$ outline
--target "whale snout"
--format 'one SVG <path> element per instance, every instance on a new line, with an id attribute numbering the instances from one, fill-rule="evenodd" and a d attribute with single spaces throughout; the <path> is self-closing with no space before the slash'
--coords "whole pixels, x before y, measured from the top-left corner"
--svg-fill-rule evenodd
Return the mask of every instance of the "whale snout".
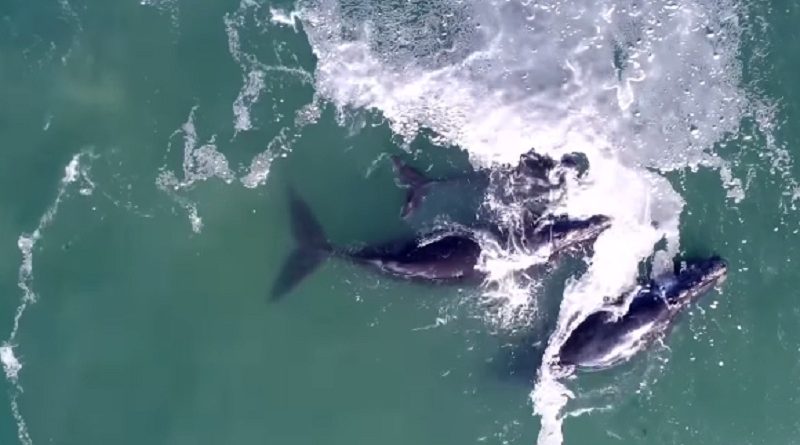
<path id="1" fill-rule="evenodd" d="M 717 286 L 721 284 L 726 280 L 728 271 L 728 265 L 725 260 L 718 256 L 714 256 L 707 260 L 703 266 L 705 278 L 705 285 L 707 288 Z"/>
<path id="2" fill-rule="evenodd" d="M 728 266 L 727 262 L 719 256 L 715 256 L 710 258 L 705 266 L 709 278 L 715 280 L 719 284 L 727 278 Z"/>
<path id="3" fill-rule="evenodd" d="M 574 238 L 574 242 L 580 242 L 593 240 L 610 227 L 612 221 L 610 217 L 603 215 L 595 215 L 585 220 L 576 222 L 569 232 L 569 230 L 565 231 L 566 236 Z"/>
<path id="4" fill-rule="evenodd" d="M 598 235 L 609 228 L 610 228 L 612 221 L 610 217 L 603 215 L 596 215 L 589 218 L 589 222 L 590 226 Z"/>
<path id="5" fill-rule="evenodd" d="M 727 276 L 728 267 L 727 262 L 718 256 L 714 256 L 704 259 L 693 259 L 683 262 L 674 274 L 667 274 L 654 279 L 652 285 L 667 302 L 678 307 L 685 306 L 705 294 L 723 282 Z"/>
<path id="6" fill-rule="evenodd" d="M 679 280 L 678 287 L 684 291 L 683 299 L 687 300 L 691 300 L 704 294 L 724 282 L 727 277 L 728 265 L 726 261 L 720 257 L 715 255 L 706 259 L 692 261 L 681 271 L 677 275 Z"/>
<path id="7" fill-rule="evenodd" d="M 570 249 L 584 246 L 588 243 L 594 242 L 599 235 L 611 226 L 611 218 L 604 215 L 595 215 L 586 219 L 580 220 L 572 220 L 563 218 L 540 230 L 539 235 L 545 237 L 552 245 L 553 252 L 558 253 Z"/>
<path id="8" fill-rule="evenodd" d="M 716 255 L 711 257 L 705 261 L 705 267 L 715 273 L 723 275 L 727 274 L 727 270 L 728 266 L 725 260 L 719 256 Z"/>

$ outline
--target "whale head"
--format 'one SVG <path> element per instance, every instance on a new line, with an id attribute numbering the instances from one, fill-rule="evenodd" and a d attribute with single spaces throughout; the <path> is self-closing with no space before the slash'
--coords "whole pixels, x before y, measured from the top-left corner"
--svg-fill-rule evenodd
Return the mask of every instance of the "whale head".
<path id="1" fill-rule="evenodd" d="M 561 217 L 540 225 L 531 233 L 526 233 L 528 247 L 535 247 L 549 244 L 551 255 L 557 255 L 567 250 L 584 246 L 592 242 L 603 232 L 611 226 L 611 219 L 603 215 L 597 215 L 584 219 L 578 220 Z"/>
<path id="2" fill-rule="evenodd" d="M 586 317 L 570 334 L 560 348 L 558 360 L 560 365 L 569 365 L 588 370 L 597 370 L 609 368 L 627 360 L 650 344 L 654 339 L 664 335 L 679 313 L 693 301 L 724 281 L 727 274 L 727 264 L 719 256 L 705 259 L 687 261 L 680 270 L 673 274 L 664 275 L 634 289 L 632 298 L 626 312 L 619 318 L 611 307 L 604 307 Z"/>
<path id="3" fill-rule="evenodd" d="M 655 278 L 653 285 L 660 291 L 663 298 L 670 304 L 683 306 L 690 303 L 724 281 L 727 276 L 727 262 L 718 256 L 713 256 L 707 259 L 686 261 L 674 276 L 670 276 L 666 279 Z"/>

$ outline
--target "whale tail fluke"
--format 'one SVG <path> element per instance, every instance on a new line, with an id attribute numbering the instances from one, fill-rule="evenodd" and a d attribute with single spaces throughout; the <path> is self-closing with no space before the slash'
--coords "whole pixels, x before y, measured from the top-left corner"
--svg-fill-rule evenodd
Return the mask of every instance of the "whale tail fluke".
<path id="1" fill-rule="evenodd" d="M 284 263 L 271 291 L 271 300 L 278 300 L 289 292 L 331 255 L 332 249 L 321 226 L 306 203 L 294 190 L 289 188 L 289 207 L 291 223 L 291 230 L 295 244 L 295 248 Z"/>
<path id="2" fill-rule="evenodd" d="M 401 210 L 401 218 L 408 219 L 421 204 L 428 189 L 427 185 L 433 181 L 417 170 L 407 164 L 397 156 L 391 156 L 391 158 L 396 177 L 396 181 L 399 186 L 407 189 L 406 200 Z"/>

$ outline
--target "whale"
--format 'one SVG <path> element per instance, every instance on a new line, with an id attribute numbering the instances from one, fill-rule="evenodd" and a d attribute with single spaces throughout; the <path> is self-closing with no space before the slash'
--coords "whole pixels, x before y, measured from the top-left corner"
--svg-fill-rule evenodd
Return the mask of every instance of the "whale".
<path id="1" fill-rule="evenodd" d="M 405 189 L 406 196 L 400 211 L 400 217 L 408 223 L 418 223 L 424 221 L 430 221 L 441 214 L 445 214 L 453 220 L 468 224 L 476 220 L 479 207 L 489 184 L 489 177 L 484 171 L 478 170 L 463 174 L 440 178 L 433 178 L 429 177 L 403 160 L 397 154 L 390 157 L 395 177 L 395 183 L 401 188 Z"/>
<path id="2" fill-rule="evenodd" d="M 408 222 L 429 221 L 442 214 L 462 224 L 472 224 L 479 218 L 480 208 L 488 189 L 494 191 L 497 198 L 505 202 L 523 203 L 538 216 L 542 215 L 549 201 L 549 194 L 562 188 L 567 171 L 574 171 L 580 178 L 588 168 L 588 162 L 583 154 L 577 153 L 564 154 L 558 162 L 546 155 L 541 155 L 532 150 L 521 155 L 517 165 L 513 167 L 507 166 L 490 170 L 482 169 L 459 175 L 441 178 L 431 178 L 396 155 L 390 156 L 395 176 L 395 183 L 406 190 L 406 196 L 400 212 L 400 217 Z"/>
<path id="3" fill-rule="evenodd" d="M 586 317 L 569 335 L 558 351 L 557 364 L 562 367 L 570 366 L 582 370 L 604 370 L 625 362 L 657 340 L 666 337 L 680 314 L 693 302 L 723 282 L 727 275 L 727 262 L 718 256 L 703 259 L 687 260 L 677 272 L 664 274 L 637 286 L 627 294 L 622 296 L 619 301 L 606 306 Z"/>
<path id="4" fill-rule="evenodd" d="M 292 236 L 295 246 L 280 270 L 271 290 L 271 300 L 277 300 L 287 294 L 323 262 L 329 258 L 336 257 L 373 269 L 391 277 L 429 283 L 452 283 L 479 284 L 485 277 L 485 273 L 477 268 L 482 251 L 481 238 L 493 235 L 488 231 L 455 225 L 415 236 L 364 247 L 336 247 L 329 242 L 322 227 L 307 204 L 293 189 L 289 187 L 288 192 Z M 581 247 L 596 238 L 611 225 L 610 218 L 600 215 L 580 220 L 573 220 L 563 217 L 541 220 L 522 235 L 529 249 L 538 249 L 550 258 L 554 258 L 568 250 Z"/>

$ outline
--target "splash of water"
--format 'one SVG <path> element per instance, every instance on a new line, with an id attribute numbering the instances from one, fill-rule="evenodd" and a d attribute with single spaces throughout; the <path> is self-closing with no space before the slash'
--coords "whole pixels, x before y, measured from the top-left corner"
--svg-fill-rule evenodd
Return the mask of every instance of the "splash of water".
<path id="1" fill-rule="evenodd" d="M 569 179 L 565 193 L 550 210 L 580 218 L 602 213 L 613 218 L 612 227 L 597 239 L 587 272 L 568 284 L 561 305 L 558 326 L 549 341 L 532 400 L 542 420 L 539 444 L 561 444 L 564 406 L 573 395 L 562 380 L 564 375 L 548 366 L 571 330 L 607 296 L 617 296 L 634 284 L 640 262 L 652 254 L 657 243 L 666 245 L 656 253 L 654 274 L 667 267 L 679 248 L 679 221 L 685 201 L 658 172 L 705 166 L 718 169 L 732 199 L 742 199 L 745 190 L 728 163 L 714 153 L 715 145 L 738 133 L 744 117 L 764 115 L 763 106 L 742 86 L 742 68 L 738 57 L 742 31 L 739 6 L 733 0 L 593 1 L 382 1 L 301 0 L 299 16 L 318 61 L 315 77 L 317 93 L 345 113 L 350 109 L 375 109 L 385 117 L 395 133 L 409 141 L 428 128 L 443 142 L 464 148 L 477 168 L 513 163 L 532 147 L 555 158 L 574 151 L 585 153 L 591 167 L 586 177 Z M 529 304 L 527 285 L 516 279 L 518 272 L 537 260 L 487 245 L 491 253 L 484 264 L 507 305 Z"/>

